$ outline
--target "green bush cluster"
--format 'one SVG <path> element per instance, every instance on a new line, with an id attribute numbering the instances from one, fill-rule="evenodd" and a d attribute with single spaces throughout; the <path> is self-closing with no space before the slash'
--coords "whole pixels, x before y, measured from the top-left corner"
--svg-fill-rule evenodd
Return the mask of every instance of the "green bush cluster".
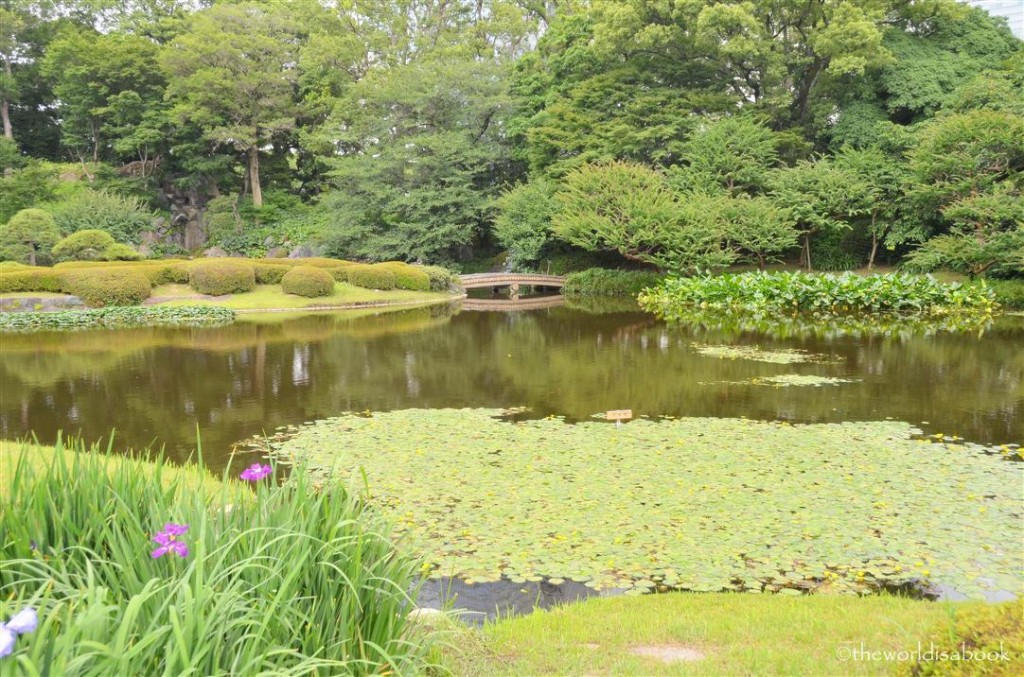
<path id="1" fill-rule="evenodd" d="M 357 264 L 346 267 L 347 280 L 351 284 L 361 287 L 379 290 L 393 290 L 396 286 L 395 274 L 390 270 L 373 265 L 365 264 Z"/>
<path id="2" fill-rule="evenodd" d="M 0 492 L 0 590 L 0 617 L 7 619 L 23 606 L 36 607 L 40 622 L 36 631 L 19 637 L 13 657 L 6 658 L 28 674 L 91 675 L 165 674 L 314 675 L 425 674 L 429 639 L 412 625 L 417 562 L 394 548 L 390 526 L 364 503 L 338 486 L 314 487 L 305 470 L 298 467 L 281 486 L 272 477 L 256 483 L 254 492 L 233 479 L 215 483 L 204 467 L 173 468 L 160 461 L 140 465 L 94 447 L 74 446 L 74 453 L 58 442 L 55 448 L 0 454 L 10 485 Z M 188 526 L 179 539 L 189 550 L 184 556 L 172 553 L 153 558 L 153 537 L 168 521 Z"/>
<path id="3" fill-rule="evenodd" d="M 391 272 L 394 276 L 395 280 L 395 288 L 399 289 L 415 291 L 429 291 L 431 287 L 430 277 L 426 272 L 421 269 L 402 262 L 385 262 L 383 263 L 374 264 L 374 267 Z"/>
<path id="4" fill-rule="evenodd" d="M 935 314 L 966 311 L 989 314 L 999 306 L 991 289 L 983 285 L 944 284 L 929 276 L 894 274 L 860 276 L 849 272 L 841 275 L 811 274 L 800 272 L 759 272 L 665 279 L 660 285 L 641 294 L 639 300 L 643 308 L 669 318 L 686 314 L 693 309 L 732 312 L 756 312 L 771 311 L 787 313 L 804 312 L 835 313 L 862 312 L 921 312 Z"/>
<path id="5" fill-rule="evenodd" d="M 421 266 L 420 269 L 428 276 L 429 282 L 429 290 L 435 292 L 446 292 L 450 290 L 454 287 L 459 287 L 460 285 L 458 276 L 450 270 L 441 266 Z"/>
<path id="6" fill-rule="evenodd" d="M 566 278 L 562 293 L 568 296 L 573 295 L 603 295 L 607 296 L 622 295 L 628 295 L 635 296 L 644 290 L 657 284 L 664 276 L 653 271 L 627 270 L 613 270 L 598 268 L 593 268 L 580 272 L 570 273 Z"/>
<path id="7" fill-rule="evenodd" d="M 1008 279 L 1004 280 L 996 279 L 990 279 L 985 282 L 992 290 L 995 294 L 996 301 L 1005 308 L 1013 310 L 1024 310 L 1024 279 Z"/>
<path id="8" fill-rule="evenodd" d="M 53 256 L 59 260 L 100 261 L 138 261 L 143 257 L 130 246 L 122 243 L 118 243 L 105 231 L 92 229 L 88 229 L 75 232 L 58 242 L 52 249 Z"/>
<path id="9" fill-rule="evenodd" d="M 84 230 L 99 230 L 108 233 L 114 241 L 123 243 L 138 242 L 141 233 L 151 228 L 155 216 L 138 198 L 125 196 L 113 192 L 86 190 L 46 207 L 47 212 L 51 213 L 60 231 L 69 234 Z"/>
<path id="10" fill-rule="evenodd" d="M 191 265 L 189 271 L 189 285 L 198 292 L 215 296 L 252 291 L 256 284 L 255 272 L 251 264 L 224 259 L 199 261 Z"/>
<path id="11" fill-rule="evenodd" d="M 289 270 L 281 279 L 281 284 L 283 292 L 310 298 L 328 296 L 333 293 L 335 285 L 335 279 L 330 273 L 320 268 L 309 266 L 297 266 Z"/>
<path id="12" fill-rule="evenodd" d="M 26 267 L 22 269 L 16 269 L 10 272 L 0 272 L 0 293 L 44 292 L 59 293 L 64 291 L 64 281 L 61 271 L 54 268 Z"/>
<path id="13" fill-rule="evenodd" d="M 84 270 L 73 270 L 63 274 L 64 282 L 62 290 L 80 298 L 88 307 L 137 305 L 150 296 L 151 281 L 139 271 L 128 269 L 86 269 Z"/>
<path id="14" fill-rule="evenodd" d="M 203 327 L 220 326 L 232 323 L 235 317 L 234 310 L 214 306 L 160 306 L 138 307 L 113 306 L 86 310 L 4 313 L 0 315 L 0 332 L 64 331 L 101 328 L 158 327 L 164 326 L 181 327 Z"/>

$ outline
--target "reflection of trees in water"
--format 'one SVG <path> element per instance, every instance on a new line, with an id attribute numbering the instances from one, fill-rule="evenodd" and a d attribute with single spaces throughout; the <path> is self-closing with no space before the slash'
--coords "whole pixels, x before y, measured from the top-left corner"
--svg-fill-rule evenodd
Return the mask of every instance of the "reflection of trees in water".
<path id="1" fill-rule="evenodd" d="M 142 445 L 156 439 L 183 450 L 193 446 L 198 423 L 208 456 L 222 453 L 233 442 L 275 427 L 333 415 L 346 410 L 529 405 L 539 415 L 555 413 L 579 419 L 611 408 L 632 408 L 638 413 L 822 420 L 894 418 L 933 422 L 938 430 L 984 440 L 1019 441 L 1024 397 L 1024 359 L 1020 330 L 995 330 L 981 339 L 960 334 L 901 339 L 867 338 L 776 340 L 750 334 L 728 337 L 715 332 L 669 328 L 642 313 L 588 314 L 564 308 L 517 314 L 461 313 L 451 317 L 447 306 L 351 319 L 342 316 L 312 315 L 277 323 L 247 323 L 207 330 L 141 330 L 42 337 L 37 346 L 4 344 L 0 364 L 0 433 L 9 436 L 35 429 L 45 440 L 59 428 L 97 439 L 116 426 L 129 444 Z M 843 358 L 835 363 L 783 365 L 705 357 L 693 350 L 692 343 L 756 343 L 765 349 L 798 348 Z M 788 372 L 858 379 L 862 382 L 820 388 L 776 387 L 722 384 Z"/>

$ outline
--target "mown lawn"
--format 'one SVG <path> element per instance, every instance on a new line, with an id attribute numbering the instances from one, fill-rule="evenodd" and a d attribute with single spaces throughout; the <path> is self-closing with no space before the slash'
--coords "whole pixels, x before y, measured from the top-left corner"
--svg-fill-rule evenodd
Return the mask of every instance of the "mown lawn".
<path id="1" fill-rule="evenodd" d="M 925 652 L 933 640 L 939 649 L 951 648 L 950 633 L 956 619 L 986 606 L 1019 617 L 1024 606 L 1002 607 L 980 603 L 938 603 L 886 596 L 859 597 L 822 595 L 797 597 L 735 593 L 673 593 L 656 595 L 597 599 L 490 624 L 482 631 L 468 630 L 448 648 L 443 660 L 458 675 L 823 675 L 910 674 L 913 661 L 856 658 L 855 651 L 916 651 L 921 641 Z M 970 666 L 990 670 L 981 674 L 1022 675 L 1019 648 L 1013 661 Z M 1006 639 L 1006 649 L 1020 642 L 1019 627 L 1016 635 L 1011 631 Z M 964 674 L 980 674 L 978 669 Z"/>

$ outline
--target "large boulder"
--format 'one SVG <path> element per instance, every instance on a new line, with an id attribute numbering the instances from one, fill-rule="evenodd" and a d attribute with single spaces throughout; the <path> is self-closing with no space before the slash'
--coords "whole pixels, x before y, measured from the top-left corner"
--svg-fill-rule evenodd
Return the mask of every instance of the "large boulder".
<path id="1" fill-rule="evenodd" d="M 289 254 L 289 250 L 285 247 L 273 247 L 268 250 L 264 258 L 288 258 Z"/>
<path id="2" fill-rule="evenodd" d="M 309 258 L 318 256 L 318 252 L 312 247 L 308 245 L 301 245 L 296 247 L 289 253 L 288 258 L 292 259 L 305 258 Z"/>
<path id="3" fill-rule="evenodd" d="M 214 246 L 203 251 L 203 257 L 214 258 L 225 258 L 229 256 L 228 252 L 218 246 Z"/>

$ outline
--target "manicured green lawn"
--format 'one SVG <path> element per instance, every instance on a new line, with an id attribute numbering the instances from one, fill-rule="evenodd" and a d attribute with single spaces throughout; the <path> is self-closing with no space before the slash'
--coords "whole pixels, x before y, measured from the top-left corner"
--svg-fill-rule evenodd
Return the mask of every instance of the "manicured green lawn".
<path id="1" fill-rule="evenodd" d="M 984 603 L 937 603 L 885 596 L 862 597 L 817 595 L 804 597 L 734 593 L 699 594 L 673 593 L 656 595 L 597 599 L 490 624 L 482 631 L 466 630 L 447 649 L 443 660 L 457 675 L 816 675 L 909 674 L 912 663 L 897 661 L 854 659 L 853 651 L 917 650 L 918 641 L 943 643 L 942 634 L 959 614 L 982 607 Z M 1012 665 L 1004 665 L 1010 670 L 991 674 L 1014 674 Z"/>
<path id="2" fill-rule="evenodd" d="M 380 291 L 362 288 L 344 283 L 336 283 L 334 293 L 328 297 L 308 298 L 284 293 L 279 285 L 259 285 L 251 292 L 231 295 L 227 298 L 214 300 L 195 299 L 196 292 L 186 285 L 163 285 L 153 289 L 151 297 L 183 297 L 179 299 L 170 299 L 161 303 L 181 305 L 216 305 L 237 310 L 300 308 L 371 303 L 396 303 L 441 301 L 451 297 L 443 293 L 408 291 L 404 290 Z"/>

